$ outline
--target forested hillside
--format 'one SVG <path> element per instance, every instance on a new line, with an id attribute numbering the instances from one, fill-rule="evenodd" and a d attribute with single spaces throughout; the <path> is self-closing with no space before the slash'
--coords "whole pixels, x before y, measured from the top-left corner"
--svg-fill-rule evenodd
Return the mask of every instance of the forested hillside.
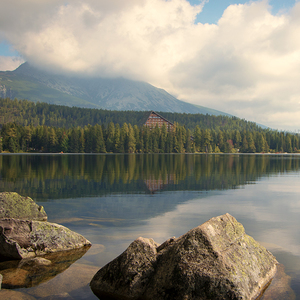
<path id="1" fill-rule="evenodd" d="M 151 129 L 146 126 L 140 126 L 124 123 L 121 128 L 117 122 L 117 125 L 112 122 L 107 126 L 97 124 L 93 126 L 89 125 L 82 127 L 73 127 L 68 129 L 43 125 L 35 126 L 23 126 L 16 123 L 7 123 L 2 126 L 0 142 L 0 151 L 3 150 L 13 153 L 24 152 L 46 152 L 55 153 L 59 152 L 80 153 L 187 153 L 201 152 L 216 153 L 222 152 L 227 153 L 235 153 L 239 152 L 243 153 L 290 152 L 299 152 L 299 136 L 288 133 L 273 131 L 253 131 L 226 130 L 202 129 L 197 125 L 192 131 L 184 126 L 175 123 L 175 130 L 168 131 L 165 125 L 161 128 L 157 126 Z"/>
<path id="2" fill-rule="evenodd" d="M 125 123 L 129 123 L 133 126 L 136 125 L 140 126 L 144 124 L 150 112 L 140 111 L 116 111 L 97 109 L 91 109 L 56 105 L 44 103 L 36 103 L 25 100 L 13 100 L 0 98 L 0 124 L 4 124 L 10 122 L 15 122 L 23 126 L 31 125 L 36 126 L 41 125 L 70 128 L 72 127 L 101 124 L 107 126 L 110 122 L 117 123 L 121 126 Z M 176 122 L 192 131 L 197 125 L 201 128 L 205 129 L 226 130 L 260 130 L 260 127 L 253 122 L 246 121 L 235 117 L 194 114 L 178 113 L 158 112 L 164 117 L 173 123 Z"/>
<path id="3" fill-rule="evenodd" d="M 127 112 L 72 108 L 41 103 L 36 104 L 26 101 L 1 99 L 0 107 L 1 111 L 0 118 L 1 127 L 0 140 L 0 151 L 6 151 L 14 153 L 23 152 L 46 152 L 55 153 L 59 152 L 82 153 L 190 153 L 199 152 L 250 153 L 283 152 L 294 153 L 299 152 L 300 140 L 299 135 L 261 128 L 254 123 L 232 117 L 185 114 L 163 114 L 171 121 L 175 121 L 174 130 L 168 131 L 167 126 L 151 128 L 143 125 L 149 113 L 128 111 Z"/>

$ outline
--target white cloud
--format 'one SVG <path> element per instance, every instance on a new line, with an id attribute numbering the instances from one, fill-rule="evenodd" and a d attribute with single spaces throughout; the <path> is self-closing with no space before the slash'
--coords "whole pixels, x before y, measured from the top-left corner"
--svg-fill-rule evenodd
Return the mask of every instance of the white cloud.
<path id="1" fill-rule="evenodd" d="M 1 70 L 6 71 L 10 71 L 15 70 L 18 66 L 24 62 L 24 60 L 22 58 L 18 57 L 14 57 L 0 56 L 0 62 Z"/>
<path id="2" fill-rule="evenodd" d="M 35 0 L 24 1 L 18 0 L 6 1 L 0 12 L 0 35 L 9 40 L 25 59 L 36 65 L 62 71 L 112 77 L 118 76 L 147 81 L 172 93 L 181 99 L 227 112 L 280 129 L 300 129 L 299 107 L 300 95 L 300 39 L 300 3 L 295 4 L 294 8 L 284 14 L 275 16 L 271 14 L 271 8 L 266 0 L 228 6 L 218 24 L 195 24 L 195 20 L 205 2 L 197 6 L 192 6 L 185 0 L 114 0 L 108 1 L 100 0 L 74 1 L 52 0 L 41 1 Z"/>

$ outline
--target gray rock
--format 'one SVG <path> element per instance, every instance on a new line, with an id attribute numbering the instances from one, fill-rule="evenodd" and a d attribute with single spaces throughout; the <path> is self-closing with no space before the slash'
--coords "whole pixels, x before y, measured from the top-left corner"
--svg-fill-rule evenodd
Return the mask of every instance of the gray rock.
<path id="1" fill-rule="evenodd" d="M 54 223 L 35 221 L 21 220 L 10 218 L 0 220 L 0 257 L 7 259 L 18 259 L 27 258 L 54 252 L 74 249 L 78 249 L 84 246 L 91 245 L 91 243 L 81 235 L 72 231 L 65 227 Z"/>
<path id="2" fill-rule="evenodd" d="M 121 255 L 98 271 L 95 275 L 90 284 L 92 290 L 101 300 L 110 299 L 126 299 L 153 300 L 212 299 L 216 300 L 233 299 L 255 299 L 275 275 L 277 262 L 274 256 L 251 237 L 246 234 L 243 226 L 228 213 L 211 219 L 202 225 L 191 230 L 177 239 L 172 238 L 159 246 L 152 240 L 139 238 L 132 243 Z"/>
<path id="3" fill-rule="evenodd" d="M 47 215 L 43 207 L 38 205 L 29 197 L 23 197 L 18 194 L 14 192 L 2 192 L 0 195 L 0 218 L 13 218 L 26 220 L 30 220 L 47 221 Z"/>

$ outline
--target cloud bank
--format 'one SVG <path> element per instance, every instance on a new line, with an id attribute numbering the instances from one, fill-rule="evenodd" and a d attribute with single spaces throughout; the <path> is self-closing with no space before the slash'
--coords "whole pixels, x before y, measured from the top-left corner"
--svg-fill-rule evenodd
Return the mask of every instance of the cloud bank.
<path id="1" fill-rule="evenodd" d="M 1 70 L 6 71 L 12 71 L 16 69 L 20 64 L 24 63 L 24 60 L 20 57 L 14 57 L 0 56 L 0 62 Z"/>
<path id="2" fill-rule="evenodd" d="M 9 0 L 2 6 L 0 13 L 0 36 L 9 41 L 26 60 L 37 66 L 67 73 L 83 74 L 87 76 L 116 77 L 121 76 L 132 79 L 146 81 L 154 85 L 165 89 L 180 99 L 223 111 L 279 129 L 300 129 L 300 35 L 300 3 L 296 3 L 290 11 L 280 15 L 272 15 L 271 8 L 266 0 L 228 6 L 217 24 L 207 24 L 195 23 L 196 17 L 201 11 L 206 0 L 194 7 L 187 0 L 88 0 L 83 2 L 78 0 L 67 1 L 59 0 Z"/>

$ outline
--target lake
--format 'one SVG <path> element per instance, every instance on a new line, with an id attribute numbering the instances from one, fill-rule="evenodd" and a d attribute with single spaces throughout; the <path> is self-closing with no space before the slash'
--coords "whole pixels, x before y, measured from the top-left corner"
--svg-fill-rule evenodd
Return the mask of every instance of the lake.
<path id="1" fill-rule="evenodd" d="M 0 159 L 0 191 L 14 191 L 24 196 L 29 196 L 45 208 L 48 215 L 48 221 L 61 224 L 81 234 L 92 242 L 93 246 L 82 257 L 55 276 L 51 276 L 40 283 L 26 288 L 19 285 L 12 291 L 29 295 L 34 299 L 42 299 L 51 295 L 67 293 L 74 299 L 97 299 L 89 289 L 88 283 L 97 270 L 124 251 L 131 242 L 139 236 L 151 238 L 160 243 L 173 236 L 178 236 L 214 217 L 228 212 L 244 225 L 246 232 L 272 252 L 285 268 L 285 273 L 291 277 L 291 287 L 296 295 L 296 300 L 300 298 L 300 155 L 294 155 L 167 154 L 134 154 L 130 155 L 116 154 L 19 154 L 1 154 Z"/>

